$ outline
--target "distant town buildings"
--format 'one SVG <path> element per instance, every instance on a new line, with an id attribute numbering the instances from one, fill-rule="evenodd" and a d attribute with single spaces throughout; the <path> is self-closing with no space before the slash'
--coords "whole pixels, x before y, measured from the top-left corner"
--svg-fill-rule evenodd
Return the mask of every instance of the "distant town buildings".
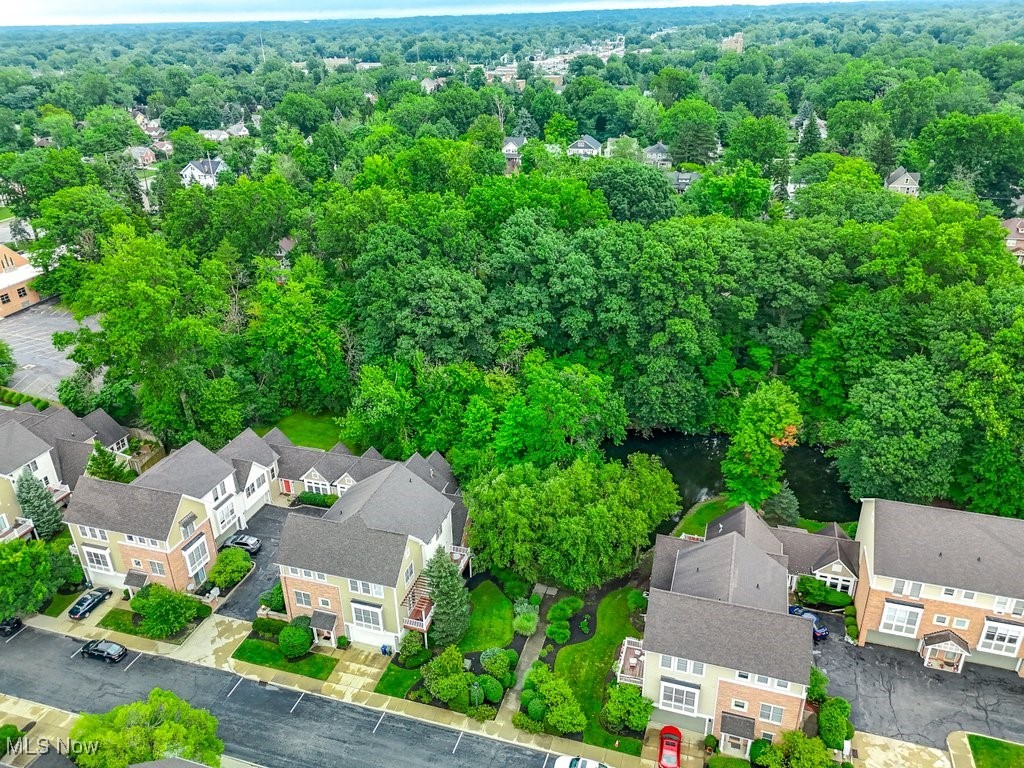
<path id="1" fill-rule="evenodd" d="M 721 41 L 720 46 L 721 50 L 735 52 L 739 54 L 743 53 L 744 47 L 743 32 L 738 32 L 733 35 L 725 38 Z"/>
<path id="2" fill-rule="evenodd" d="M 39 302 L 40 296 L 29 287 L 29 282 L 43 271 L 33 266 L 22 254 L 16 252 L 4 245 L 0 245 L 0 317 L 6 317 Z"/>
<path id="3" fill-rule="evenodd" d="M 217 184 L 217 176 L 221 173 L 230 172 L 230 167 L 218 156 L 210 159 L 193 160 L 184 167 L 180 173 L 184 185 L 198 184 L 209 189 L 215 188 Z"/>

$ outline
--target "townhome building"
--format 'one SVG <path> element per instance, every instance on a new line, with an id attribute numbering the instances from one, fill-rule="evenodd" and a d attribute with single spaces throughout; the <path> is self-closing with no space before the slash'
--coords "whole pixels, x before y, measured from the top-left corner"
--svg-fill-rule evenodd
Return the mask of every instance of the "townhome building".
<path id="1" fill-rule="evenodd" d="M 443 548 L 464 573 L 470 565 L 470 550 L 462 545 L 467 514 L 448 464 L 438 453 L 426 459 L 416 454 L 402 464 L 372 457 L 353 457 L 328 453 L 328 457 L 353 460 L 343 477 L 360 478 L 341 490 L 341 496 L 323 516 L 297 511 L 289 514 L 283 528 L 277 557 L 288 616 L 309 615 L 317 644 L 334 645 L 343 634 L 353 642 L 394 648 L 409 630 L 426 634 L 433 620 L 433 605 L 423 570 L 433 553 Z"/>
<path id="2" fill-rule="evenodd" d="M 627 638 L 620 649 L 617 671 L 618 682 L 638 685 L 655 704 L 653 720 L 701 734 L 716 734 L 724 753 L 747 758 L 754 739 L 776 740 L 781 733 L 801 727 L 812 660 L 812 634 L 807 622 L 788 613 L 787 571 L 777 555 L 768 555 L 757 544 L 734 531 L 705 541 L 657 536 L 643 641 Z"/>
<path id="3" fill-rule="evenodd" d="M 858 581 L 860 554 L 860 545 L 849 537 L 837 523 L 831 523 L 813 533 L 801 528 L 786 526 L 771 527 L 748 503 L 731 510 L 707 525 L 706 538 L 710 539 L 732 532 L 738 533 L 754 543 L 766 553 L 776 558 L 788 571 L 788 590 L 795 591 L 800 576 L 812 576 L 834 589 L 853 595 Z"/>
<path id="4" fill-rule="evenodd" d="M 46 485 L 58 505 L 65 505 L 84 472 L 96 443 L 121 454 L 128 450 L 128 431 L 102 410 L 95 411 L 81 419 L 65 408 L 50 407 L 41 412 L 29 402 L 10 410 L 0 412 L 0 541 L 31 537 L 32 522 L 24 518 L 16 497 L 17 481 L 25 467 Z"/>
<path id="5" fill-rule="evenodd" d="M 858 644 L 873 643 L 917 652 L 924 666 L 959 674 L 967 662 L 1008 669 L 1024 677 L 1024 574 L 1019 565 L 1024 546 L 1024 520 L 879 499 L 863 499 L 857 537 L 860 544 L 860 577 L 855 597 L 859 626 Z"/>

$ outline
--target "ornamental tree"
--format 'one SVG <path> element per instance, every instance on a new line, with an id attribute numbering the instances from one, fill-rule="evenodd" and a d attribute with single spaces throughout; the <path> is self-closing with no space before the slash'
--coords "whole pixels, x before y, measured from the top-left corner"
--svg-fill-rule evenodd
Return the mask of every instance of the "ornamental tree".
<path id="1" fill-rule="evenodd" d="M 128 466 L 118 461 L 114 453 L 97 443 L 86 467 L 86 473 L 91 477 L 116 482 L 129 483 L 137 474 Z"/>
<path id="2" fill-rule="evenodd" d="M 439 547 L 426 565 L 424 573 L 430 584 L 430 596 L 434 604 L 434 611 L 431 632 L 432 639 L 435 644 L 446 646 L 456 644 L 464 637 L 469 628 L 470 601 L 469 594 L 457 565 L 452 560 L 448 553 L 443 547 Z"/>
<path id="3" fill-rule="evenodd" d="M 32 520 L 40 537 L 48 539 L 54 536 L 63 525 L 63 517 L 53 498 L 43 481 L 36 477 L 26 465 L 19 474 L 16 485 L 15 496 L 24 516 Z"/>

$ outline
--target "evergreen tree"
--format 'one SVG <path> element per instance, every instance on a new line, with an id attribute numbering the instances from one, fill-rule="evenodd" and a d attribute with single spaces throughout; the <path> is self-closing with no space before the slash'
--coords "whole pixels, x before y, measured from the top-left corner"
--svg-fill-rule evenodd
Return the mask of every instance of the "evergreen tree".
<path id="1" fill-rule="evenodd" d="M 802 159 L 810 155 L 820 152 L 822 148 L 821 134 L 817 122 L 816 114 L 812 111 L 804 125 L 803 131 L 800 140 L 796 153 L 797 159 Z"/>
<path id="2" fill-rule="evenodd" d="M 776 526 L 781 525 L 796 525 L 799 515 L 799 503 L 787 480 L 783 480 L 781 490 L 776 494 L 765 501 L 761 510 L 765 521 L 770 525 Z"/>
<path id="3" fill-rule="evenodd" d="M 457 644 L 465 635 L 468 630 L 470 609 L 469 593 L 457 566 L 444 548 L 438 548 L 430 559 L 424 571 L 430 585 L 430 596 L 434 603 L 433 621 L 431 628 L 431 641 L 436 646 L 446 646 Z"/>
<path id="4" fill-rule="evenodd" d="M 17 479 L 16 490 L 16 498 L 24 516 L 32 520 L 40 537 L 44 539 L 50 539 L 59 530 L 63 523 L 62 515 L 45 484 L 33 474 L 26 466 Z"/>
<path id="5" fill-rule="evenodd" d="M 540 129 L 536 121 L 530 113 L 524 108 L 518 112 L 513 135 L 518 136 L 523 136 L 529 138 L 536 138 L 540 136 Z"/>
<path id="6" fill-rule="evenodd" d="M 127 484 L 137 475 L 132 469 L 118 461 L 113 452 L 108 450 L 97 442 L 86 466 L 86 472 L 90 477 Z"/>
<path id="7" fill-rule="evenodd" d="M 898 150 L 895 137 L 891 128 L 886 124 L 880 127 L 873 125 L 866 125 L 863 133 L 864 151 L 866 158 L 880 175 L 884 176 L 889 174 L 897 165 Z"/>

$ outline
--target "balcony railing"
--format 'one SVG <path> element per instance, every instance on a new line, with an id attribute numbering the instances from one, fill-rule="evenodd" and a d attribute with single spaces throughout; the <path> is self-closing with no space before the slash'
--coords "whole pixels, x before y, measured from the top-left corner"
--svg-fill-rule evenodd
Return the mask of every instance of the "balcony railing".
<path id="1" fill-rule="evenodd" d="M 71 490 L 69 486 L 64 484 L 57 485 L 48 486 L 48 490 L 51 492 L 54 502 L 59 504 L 67 500 L 71 494 Z"/>
<path id="2" fill-rule="evenodd" d="M 472 555 L 470 548 L 459 546 L 451 546 L 449 552 L 452 560 L 458 565 L 460 572 L 464 570 Z"/>
<path id="3" fill-rule="evenodd" d="M 24 518 L 16 518 L 15 526 L 0 531 L 0 542 L 5 542 L 26 537 L 34 530 L 34 524 L 30 519 Z"/>
<path id="4" fill-rule="evenodd" d="M 403 626 L 408 629 L 426 633 L 429 629 L 434 611 L 434 604 L 428 600 L 426 604 L 419 602 L 414 607 L 410 615 L 403 620 Z"/>
<path id="5" fill-rule="evenodd" d="M 644 653 L 641 642 L 634 638 L 625 638 L 620 648 L 618 663 L 616 671 L 617 682 L 636 685 L 642 687 L 644 682 Z"/>

